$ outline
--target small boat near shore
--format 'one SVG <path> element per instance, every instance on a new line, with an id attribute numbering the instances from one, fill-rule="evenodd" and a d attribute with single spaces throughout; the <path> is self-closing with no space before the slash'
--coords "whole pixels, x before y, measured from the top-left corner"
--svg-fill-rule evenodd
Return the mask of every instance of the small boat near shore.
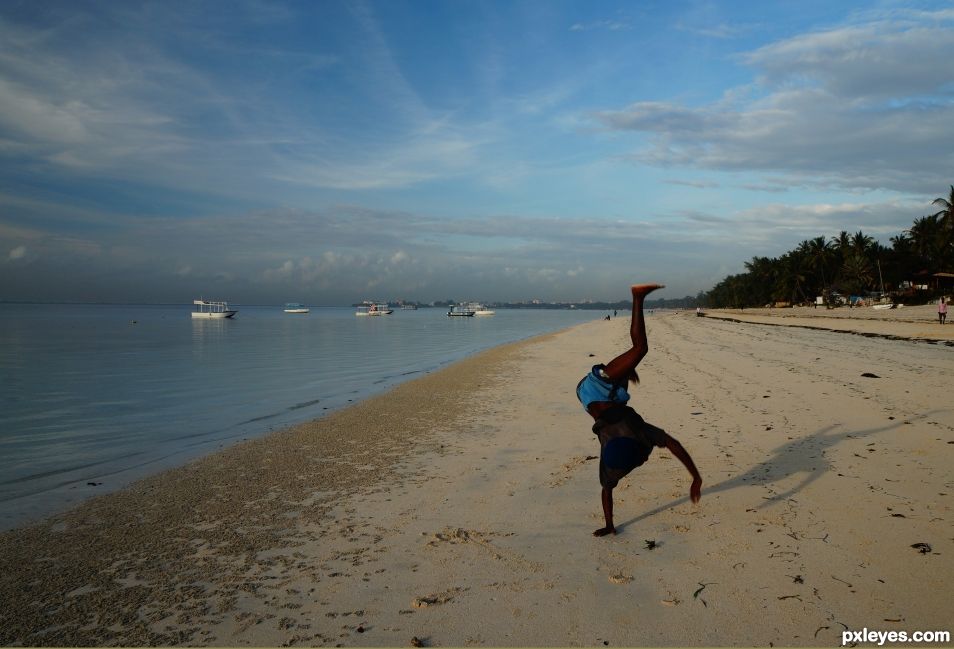
<path id="1" fill-rule="evenodd" d="M 284 308 L 284 313 L 297 314 L 306 314 L 310 312 L 310 309 L 299 303 L 287 303 Z"/>
<path id="2" fill-rule="evenodd" d="M 217 319 L 232 318 L 238 311 L 234 309 L 230 309 L 227 302 L 221 301 L 210 301 L 202 299 L 198 299 L 193 301 L 195 308 L 190 315 L 194 319 Z"/>

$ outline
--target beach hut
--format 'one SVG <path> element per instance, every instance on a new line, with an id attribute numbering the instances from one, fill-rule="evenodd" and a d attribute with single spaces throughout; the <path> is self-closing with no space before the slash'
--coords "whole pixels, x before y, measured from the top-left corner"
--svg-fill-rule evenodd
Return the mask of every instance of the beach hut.
<path id="1" fill-rule="evenodd" d="M 937 272 L 932 275 L 934 290 L 938 292 L 948 290 L 954 287 L 954 273 L 942 272 Z"/>

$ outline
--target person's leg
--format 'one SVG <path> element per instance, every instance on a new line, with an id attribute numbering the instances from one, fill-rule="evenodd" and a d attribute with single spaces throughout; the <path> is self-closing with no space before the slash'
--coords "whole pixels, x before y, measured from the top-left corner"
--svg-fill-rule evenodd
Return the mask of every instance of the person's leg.
<path id="1" fill-rule="evenodd" d="M 615 358 L 607 364 L 604 371 L 611 381 L 617 382 L 627 380 L 648 351 L 648 344 L 645 329 L 643 306 L 645 295 L 664 286 L 657 284 L 643 284 L 631 286 L 633 301 L 630 334 L 633 347 Z"/>

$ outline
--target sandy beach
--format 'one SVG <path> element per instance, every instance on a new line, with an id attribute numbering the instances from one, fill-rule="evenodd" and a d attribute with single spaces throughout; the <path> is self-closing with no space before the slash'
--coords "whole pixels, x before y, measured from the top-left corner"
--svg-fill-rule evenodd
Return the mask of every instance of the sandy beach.
<path id="1" fill-rule="evenodd" d="M 937 306 L 932 304 L 880 310 L 869 307 L 827 309 L 823 307 L 813 307 L 737 309 L 722 309 L 708 312 L 707 317 L 771 325 L 788 326 L 844 332 L 867 336 L 877 336 L 893 339 L 903 339 L 954 342 L 954 328 L 940 325 L 938 321 Z"/>
<path id="2" fill-rule="evenodd" d="M 648 319 L 650 347 L 631 406 L 683 442 L 705 478 L 701 503 L 688 502 L 689 475 L 667 451 L 659 450 L 616 489 L 617 536 L 594 538 L 590 532 L 602 525 L 597 474 L 598 443 L 573 392 L 578 379 L 596 362 L 605 362 L 628 346 L 628 317 L 594 323 L 484 352 L 320 420 L 245 443 L 97 499 L 43 523 L 0 534 L 0 643 L 5 645 L 444 646 L 839 646 L 842 630 L 950 630 L 954 578 L 954 409 L 950 403 L 954 374 L 954 330 L 908 307 L 867 317 L 778 312 L 656 313 Z"/>

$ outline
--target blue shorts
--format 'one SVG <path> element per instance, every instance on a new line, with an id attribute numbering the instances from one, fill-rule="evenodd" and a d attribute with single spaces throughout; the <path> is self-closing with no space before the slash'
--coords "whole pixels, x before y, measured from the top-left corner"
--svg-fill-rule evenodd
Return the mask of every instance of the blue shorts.
<path id="1" fill-rule="evenodd" d="M 591 403 L 598 402 L 609 402 L 624 405 L 629 401 L 630 397 L 625 388 L 625 384 L 614 384 L 603 377 L 602 371 L 605 365 L 597 365 L 578 383 L 576 391 L 578 399 L 586 410 Z"/>

